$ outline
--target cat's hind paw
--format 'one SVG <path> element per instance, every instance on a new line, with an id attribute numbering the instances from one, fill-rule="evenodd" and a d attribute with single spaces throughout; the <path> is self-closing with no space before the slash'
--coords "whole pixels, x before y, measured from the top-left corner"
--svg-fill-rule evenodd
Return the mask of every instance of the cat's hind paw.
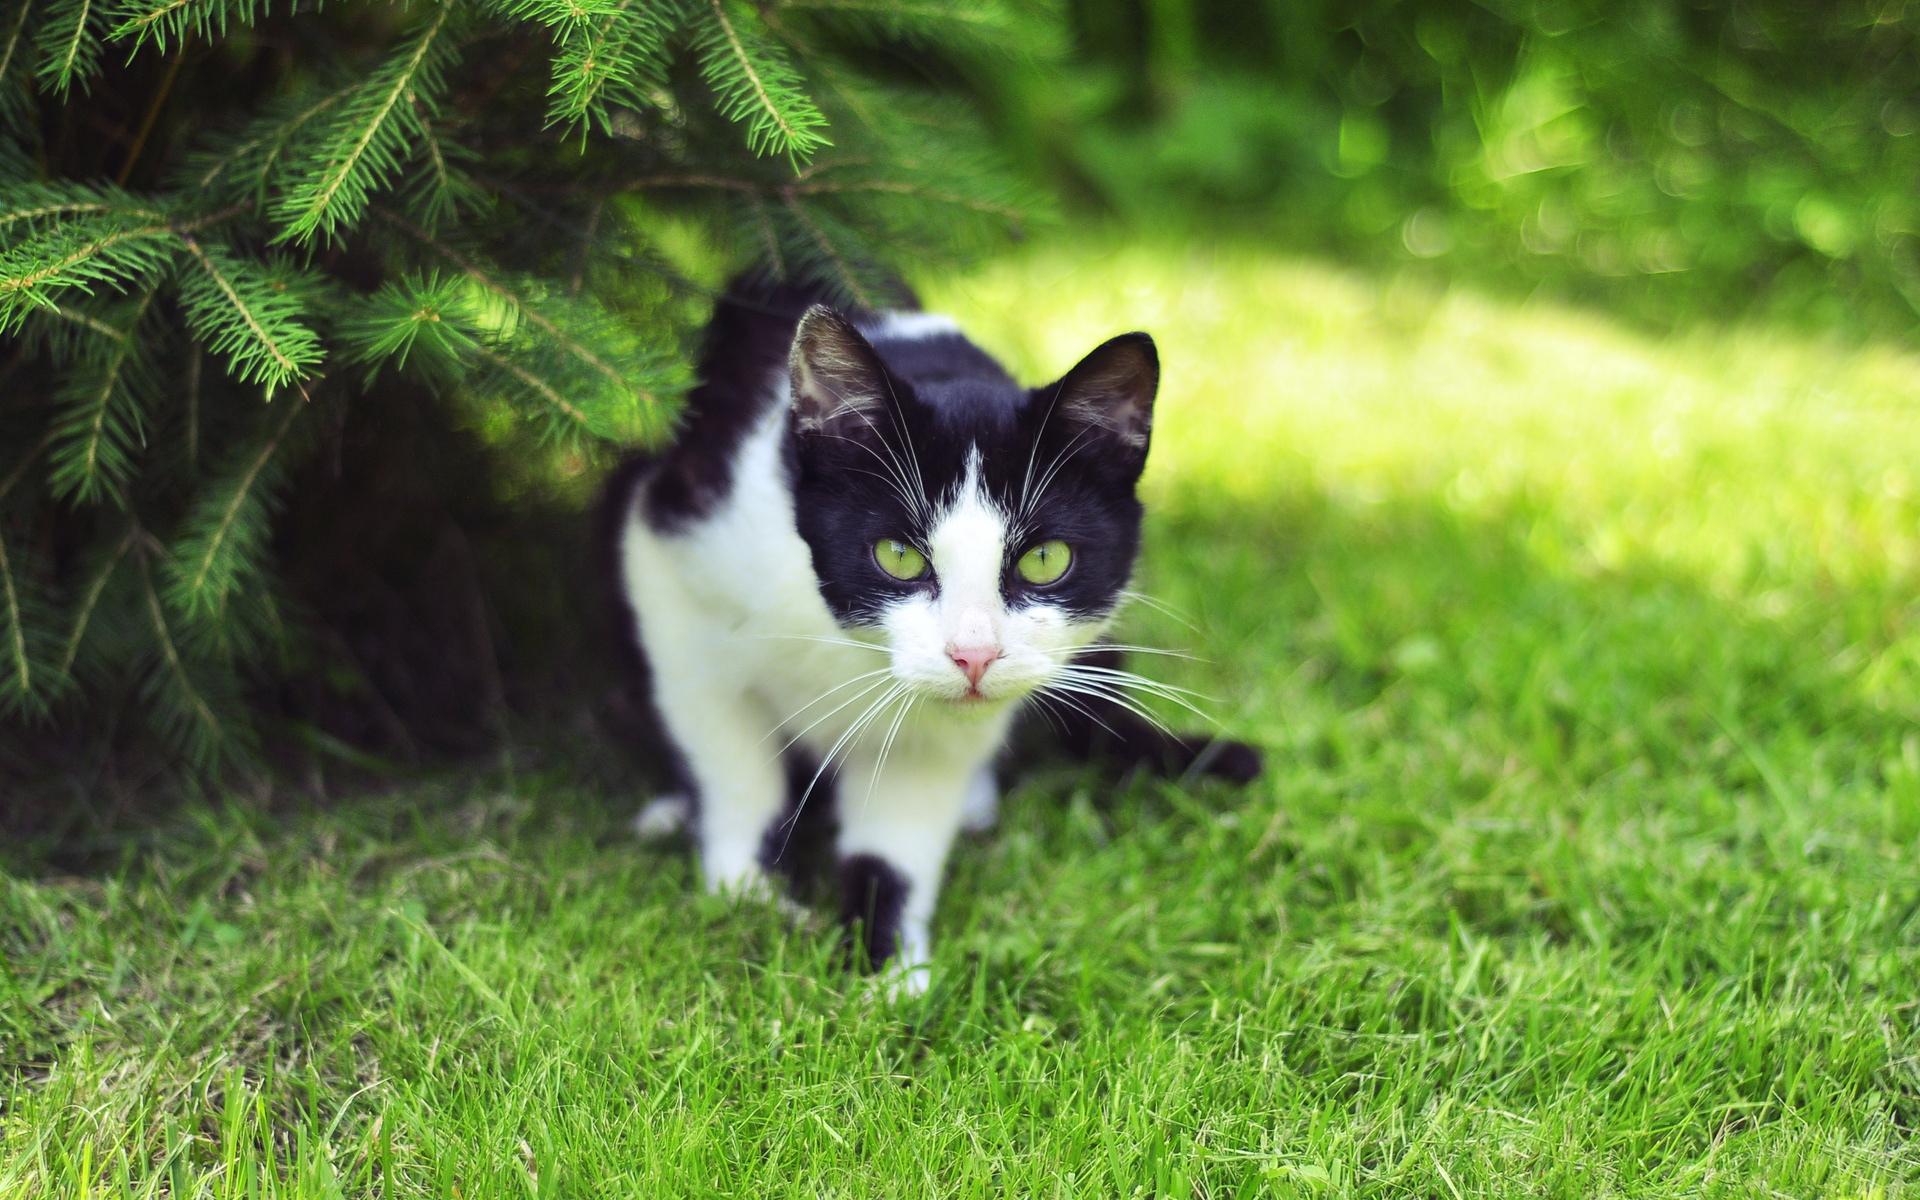
<path id="1" fill-rule="evenodd" d="M 667 838 L 683 832 L 692 820 L 692 805 L 689 797 L 676 793 L 656 797 L 645 804 L 632 820 L 630 827 L 634 834 L 644 839 L 654 840 Z"/>
<path id="2" fill-rule="evenodd" d="M 1258 748 L 1247 743 L 1221 738 L 1206 742 L 1196 753 L 1192 762 L 1182 774 L 1186 779 L 1203 774 L 1213 776 L 1243 786 L 1257 779 L 1264 770 L 1264 756 Z"/>

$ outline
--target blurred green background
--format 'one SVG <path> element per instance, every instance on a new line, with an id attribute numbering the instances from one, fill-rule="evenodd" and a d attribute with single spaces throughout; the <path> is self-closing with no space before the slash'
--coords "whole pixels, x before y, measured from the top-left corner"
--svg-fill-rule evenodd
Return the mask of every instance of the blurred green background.
<path id="1" fill-rule="evenodd" d="M 1003 126 L 1027 167 L 1058 185 L 1075 215 L 1095 208 L 1134 230 L 1209 236 L 1221 230 L 1374 265 L 1413 262 L 1517 293 L 1541 289 L 1653 322 L 1762 314 L 1852 334 L 1913 338 L 1920 295 L 1920 68 L 1914 50 L 1920 15 L 1904 0 L 1768 0 L 1730 4 L 1681 0 L 1397 0 L 1077 0 L 1066 7 L 1072 47 L 1061 66 L 989 80 Z"/>

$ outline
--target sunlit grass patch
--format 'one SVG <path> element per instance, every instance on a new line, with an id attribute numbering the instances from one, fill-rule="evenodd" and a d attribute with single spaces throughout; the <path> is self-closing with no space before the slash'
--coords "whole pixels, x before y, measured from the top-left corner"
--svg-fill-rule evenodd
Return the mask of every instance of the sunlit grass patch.
<path id="1" fill-rule="evenodd" d="M 1417 276 L 1373 277 L 1238 246 L 1206 249 L 1095 245 L 1048 246 L 974 276 L 938 283 L 929 298 L 1032 380 L 1054 377 L 1095 342 L 1125 329 L 1146 329 L 1158 339 L 1165 373 L 1148 488 L 1163 503 L 1213 491 L 1250 503 L 1279 494 L 1321 493 L 1351 503 L 1431 497 L 1466 515 L 1495 511 L 1523 499 L 1562 525 L 1568 568 L 1607 570 L 1649 562 L 1681 566 L 1723 586 L 1910 581 L 1920 556 L 1920 355 L 1881 346 L 1855 347 L 1758 327 L 1659 338 L 1637 333 L 1594 313 L 1498 303 L 1465 291 L 1440 291 Z"/>
<path id="2" fill-rule="evenodd" d="M 1054 246 L 928 290 L 1031 380 L 1056 374 L 1105 335 L 1142 327 L 1158 336 L 1167 372 L 1151 470 L 1147 547 L 1128 635 L 1196 655 L 1139 665 L 1208 694 L 1224 728 L 1268 748 L 1269 775 L 1244 793 L 1042 769 L 1011 794 L 1000 831 L 958 849 L 941 907 L 936 982 L 924 1001 L 890 1006 L 837 967 L 830 930 L 699 897 L 682 850 L 634 845 L 621 825 L 639 801 L 575 779 L 563 756 L 515 777 L 467 778 L 280 818 L 211 812 L 103 874 L 0 879 L 0 1196 L 976 1196 L 1901 1196 L 1920 1182 L 1920 750 L 1914 542 L 1920 517 L 1920 377 L 1911 358 L 1751 330 L 1654 340 L 1588 314 L 1515 307 L 1246 251 Z"/>

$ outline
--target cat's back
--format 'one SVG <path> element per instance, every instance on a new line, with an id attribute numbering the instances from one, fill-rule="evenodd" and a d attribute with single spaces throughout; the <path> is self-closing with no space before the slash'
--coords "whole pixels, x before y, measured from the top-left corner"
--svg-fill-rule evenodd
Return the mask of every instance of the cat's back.
<path id="1" fill-rule="evenodd" d="M 819 290 L 749 276 L 735 282 L 717 303 L 705 332 L 697 369 L 697 386 L 688 394 L 674 442 L 658 456 L 631 465 L 629 489 L 639 494 L 616 498 L 629 512 L 662 534 L 680 532 L 712 515 L 730 493 L 736 473 L 736 460 L 749 436 L 783 394 L 787 356 L 798 320 L 820 298 Z"/>

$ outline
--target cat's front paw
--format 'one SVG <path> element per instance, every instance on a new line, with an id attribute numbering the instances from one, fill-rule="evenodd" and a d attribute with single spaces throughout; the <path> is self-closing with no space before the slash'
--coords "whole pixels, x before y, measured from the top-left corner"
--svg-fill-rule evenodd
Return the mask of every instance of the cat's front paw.
<path id="1" fill-rule="evenodd" d="M 889 1004 L 915 999 L 926 994 L 931 985 L 931 963 L 925 961 L 909 964 L 895 958 L 866 980 L 866 993 L 873 998 Z"/>
<path id="2" fill-rule="evenodd" d="M 997 823 L 999 812 L 999 786 L 992 770 L 989 766 L 979 769 L 969 783 L 962 804 L 960 828 L 967 833 L 985 833 L 991 831 Z"/>

